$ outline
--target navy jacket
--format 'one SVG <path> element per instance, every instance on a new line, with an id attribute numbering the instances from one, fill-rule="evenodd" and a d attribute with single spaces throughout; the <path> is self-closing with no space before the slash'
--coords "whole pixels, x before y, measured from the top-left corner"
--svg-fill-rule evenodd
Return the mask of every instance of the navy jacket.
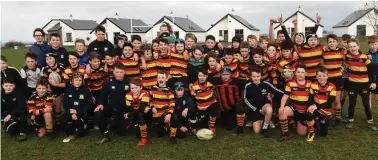
<path id="1" fill-rule="evenodd" d="M 92 95 L 88 88 L 86 86 L 82 86 L 78 88 L 74 87 L 71 85 L 67 85 L 66 91 L 63 98 L 63 104 L 65 112 L 65 114 L 70 114 L 70 109 L 74 109 L 77 111 L 77 115 L 79 116 L 83 116 L 84 115 L 88 112 L 92 104 Z"/>
<path id="2" fill-rule="evenodd" d="M 104 55 L 107 50 L 109 53 L 113 53 L 114 49 L 114 47 L 112 43 L 105 39 L 104 41 L 99 41 L 95 40 L 90 43 L 88 47 L 87 52 L 88 53 L 90 54 L 93 50 L 94 51 L 98 52 L 101 57 L 101 59 L 104 59 L 105 55 Z"/>
<path id="3" fill-rule="evenodd" d="M 125 77 L 123 81 L 117 81 L 114 77 L 104 82 L 103 87 L 101 91 L 100 97 L 98 101 L 97 105 L 103 105 L 104 109 L 110 106 L 113 110 L 114 109 L 123 113 L 126 113 L 126 106 L 125 97 L 126 93 L 130 91 L 130 85 L 128 79 L 126 78 Z"/>
<path id="4" fill-rule="evenodd" d="M 40 66 L 46 66 L 45 58 L 45 54 L 48 49 L 52 47 L 46 43 L 40 44 L 34 43 L 29 49 L 29 51 L 36 54 L 37 56 L 37 65 Z"/>
<path id="5" fill-rule="evenodd" d="M 282 91 L 276 88 L 271 84 L 267 82 L 263 81 L 257 85 L 251 82 L 247 83 L 244 89 L 244 101 L 246 106 L 250 108 L 254 111 L 257 111 L 261 109 L 266 103 L 270 103 L 267 97 L 268 93 L 272 93 L 276 95 L 274 96 L 282 97 L 283 93 Z"/>
<path id="6" fill-rule="evenodd" d="M 17 88 L 18 88 L 22 89 L 25 85 L 24 81 L 23 81 L 21 76 L 19 72 L 16 68 L 12 67 L 9 67 L 3 71 L 1 71 L 1 86 L 3 83 L 4 78 L 5 78 L 9 79 L 14 80 L 15 83 Z"/>

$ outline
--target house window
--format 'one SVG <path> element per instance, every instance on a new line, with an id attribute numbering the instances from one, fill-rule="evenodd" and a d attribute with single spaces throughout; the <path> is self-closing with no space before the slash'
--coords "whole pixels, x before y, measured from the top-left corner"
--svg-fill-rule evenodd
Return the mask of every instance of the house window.
<path id="1" fill-rule="evenodd" d="M 243 32 L 243 29 L 235 29 L 235 36 L 236 36 L 240 37 L 243 42 L 244 35 Z"/>
<path id="2" fill-rule="evenodd" d="M 308 36 L 306 35 L 311 34 L 314 29 L 314 27 L 305 27 L 305 36 Z"/>
<path id="3" fill-rule="evenodd" d="M 292 36 L 296 33 L 294 33 L 294 28 L 292 28 L 288 27 L 287 30 L 289 35 Z"/>
<path id="4" fill-rule="evenodd" d="M 223 31 L 221 30 L 219 30 L 219 36 L 223 36 Z"/>
<path id="5" fill-rule="evenodd" d="M 64 42 L 73 42 L 72 39 L 72 33 L 66 33 L 66 41 Z"/>
<path id="6" fill-rule="evenodd" d="M 179 37 L 179 31 L 175 31 L 174 33 L 177 40 Z"/>
<path id="7" fill-rule="evenodd" d="M 357 25 L 357 29 L 356 33 L 358 33 L 355 35 L 360 36 L 366 36 L 366 25 Z"/>

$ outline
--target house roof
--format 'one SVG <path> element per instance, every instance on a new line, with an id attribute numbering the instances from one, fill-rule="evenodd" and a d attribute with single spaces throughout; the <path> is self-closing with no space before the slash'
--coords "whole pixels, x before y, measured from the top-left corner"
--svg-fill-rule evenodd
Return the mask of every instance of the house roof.
<path id="1" fill-rule="evenodd" d="M 66 19 L 52 19 L 43 27 L 41 28 L 44 28 L 51 22 L 55 20 L 55 21 L 59 21 L 65 24 L 74 30 L 90 30 L 97 26 L 98 25 L 96 21 L 92 20 L 84 20 L 72 19 L 74 20 Z M 53 27 L 54 28 L 56 25 Z"/>
<path id="2" fill-rule="evenodd" d="M 131 19 L 119 18 L 110 18 L 108 17 L 104 19 L 99 25 L 106 23 L 106 19 L 107 20 L 111 22 L 119 28 L 126 33 L 131 33 L 131 21 L 133 26 L 147 26 L 145 27 L 133 27 L 133 33 L 146 33 L 150 28 L 146 23 L 139 19 L 132 19 L 132 22 Z M 91 33 L 94 31 L 97 26 L 95 26 L 94 28 L 93 26 Z"/>
<path id="3" fill-rule="evenodd" d="M 259 29 L 254 26 L 244 19 L 239 16 L 233 14 L 229 14 L 229 13 L 227 14 L 217 22 L 210 27 L 207 31 L 208 31 L 224 19 L 228 17 L 226 16 L 230 16 L 240 23 L 246 27 L 251 30 L 260 31 Z"/>
<path id="4" fill-rule="evenodd" d="M 359 10 L 355 11 L 349 15 L 332 27 L 333 28 L 347 27 L 351 25 L 364 16 L 369 13 L 373 10 L 375 10 L 375 12 L 378 12 L 378 10 L 374 8 L 370 8 L 370 9 L 363 10 Z"/>
<path id="5" fill-rule="evenodd" d="M 298 10 L 298 11 L 293 14 L 284 20 L 283 23 L 284 23 L 290 19 L 291 18 L 295 16 L 299 13 L 303 15 L 307 18 L 315 23 L 316 23 L 316 21 L 307 15 L 302 12 Z M 273 28 L 275 29 L 281 26 L 280 24 L 275 27 Z M 320 24 L 321 27 L 325 27 L 324 26 Z"/>
<path id="6" fill-rule="evenodd" d="M 178 17 L 174 17 L 174 24 L 184 31 L 187 32 L 207 32 L 199 26 L 188 18 Z M 156 22 L 153 26 L 154 26 L 164 21 L 164 18 L 168 19 L 169 21 L 173 23 L 173 20 L 171 16 L 164 16 Z"/>
<path id="7" fill-rule="evenodd" d="M 58 23 L 54 25 L 54 26 L 47 30 L 50 31 L 59 31 L 57 30 L 61 29 L 60 22 L 58 22 Z"/>

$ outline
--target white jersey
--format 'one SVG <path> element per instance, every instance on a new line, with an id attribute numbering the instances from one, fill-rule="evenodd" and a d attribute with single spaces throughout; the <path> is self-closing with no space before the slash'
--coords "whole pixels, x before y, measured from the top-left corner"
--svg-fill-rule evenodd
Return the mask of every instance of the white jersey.
<path id="1" fill-rule="evenodd" d="M 22 78 L 25 79 L 26 79 L 27 85 L 28 87 L 32 88 L 36 88 L 36 86 L 38 82 L 41 78 L 41 75 L 42 69 L 38 67 L 34 70 L 30 69 L 26 66 L 25 65 L 22 69 L 21 67 L 21 73 L 20 73 Z"/>

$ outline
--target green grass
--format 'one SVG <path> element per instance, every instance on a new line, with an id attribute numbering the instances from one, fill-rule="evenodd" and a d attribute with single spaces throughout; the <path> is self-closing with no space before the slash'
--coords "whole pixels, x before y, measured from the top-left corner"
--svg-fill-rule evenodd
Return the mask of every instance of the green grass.
<path id="1" fill-rule="evenodd" d="M 174 145 L 169 144 L 168 137 L 158 138 L 154 137 L 149 131 L 150 136 L 148 145 L 142 148 L 137 147 L 138 140 L 132 132 L 126 137 L 112 136 L 113 140 L 109 143 L 101 145 L 95 145 L 100 135 L 98 131 L 91 132 L 84 138 L 77 138 L 69 144 L 61 143 L 65 137 L 63 132 L 59 130 L 59 135 L 52 141 L 43 138 L 39 138 L 31 133 L 28 134 L 28 140 L 24 142 L 18 142 L 13 138 L 2 132 L 1 139 L 1 158 L 6 159 L 110 159 L 215 159 L 365 159 L 377 159 L 378 155 L 378 132 L 373 132 L 367 129 L 367 125 L 365 121 L 362 104 L 358 102 L 356 109 L 355 119 L 356 123 L 353 129 L 330 130 L 328 138 L 317 138 L 313 144 L 309 144 L 305 142 L 305 137 L 301 137 L 291 132 L 292 137 L 290 141 L 286 142 L 277 142 L 273 139 L 267 139 L 260 135 L 252 133 L 252 128 L 245 128 L 245 135 L 238 137 L 233 135 L 235 131 L 227 131 L 218 126 L 217 135 L 212 141 L 200 141 L 193 137 L 189 137 L 185 139 L 179 139 L 178 144 Z M 20 68 L 23 64 L 23 57 L 26 50 L 20 50 L 2 49 L 2 54 L 8 57 L 10 66 Z M 378 119 L 376 104 L 372 106 L 374 119 Z M 276 136 L 280 135 L 279 129 L 272 129 L 271 132 Z"/>

